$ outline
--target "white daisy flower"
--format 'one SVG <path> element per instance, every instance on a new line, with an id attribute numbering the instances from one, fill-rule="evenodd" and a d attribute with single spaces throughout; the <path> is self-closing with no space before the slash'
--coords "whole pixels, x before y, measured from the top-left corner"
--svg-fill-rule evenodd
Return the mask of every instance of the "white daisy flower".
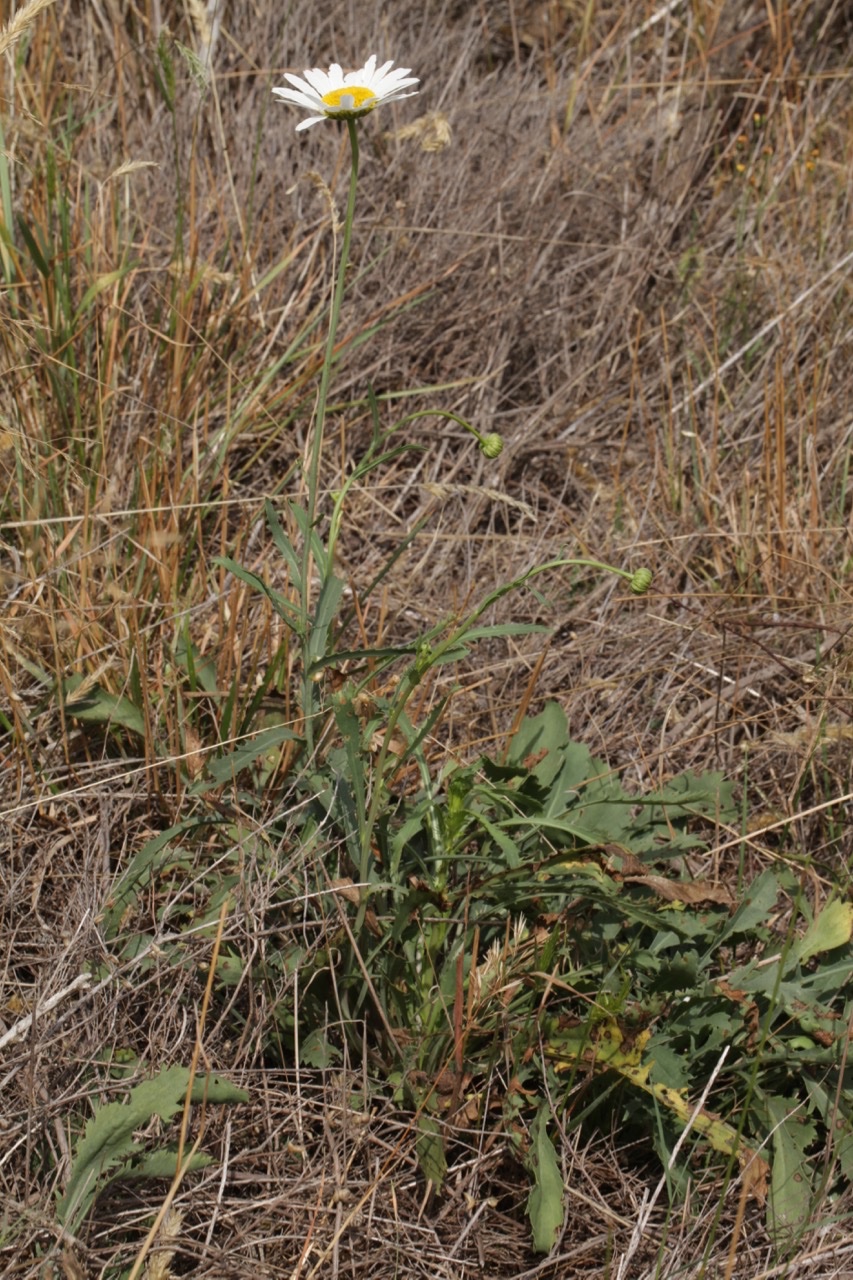
<path id="1" fill-rule="evenodd" d="M 291 73 L 285 73 L 285 78 L 294 88 L 274 88 L 273 92 L 288 102 L 315 113 L 295 126 L 297 131 L 303 130 L 327 118 L 351 119 L 365 115 L 381 103 L 393 101 L 415 94 L 419 91 L 410 87 L 419 84 L 419 78 L 409 76 L 409 68 L 391 69 L 394 61 L 390 60 L 376 68 L 377 55 L 371 55 L 362 69 L 344 74 L 339 64 L 331 64 L 328 73 L 319 69 L 305 70 L 303 79 Z"/>

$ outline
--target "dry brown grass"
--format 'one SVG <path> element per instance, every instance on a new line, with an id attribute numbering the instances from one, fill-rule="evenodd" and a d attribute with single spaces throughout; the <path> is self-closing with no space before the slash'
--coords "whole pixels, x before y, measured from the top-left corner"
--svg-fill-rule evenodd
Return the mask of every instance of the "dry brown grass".
<path id="1" fill-rule="evenodd" d="M 2 301 L 0 471 L 3 482 L 2 755 L 3 850 L 0 859 L 0 1267 L 8 1277 L 97 1276 L 112 1264 L 117 1239 L 142 1238 L 158 1200 L 149 1187 L 109 1192 L 84 1240 L 60 1239 L 51 1195 L 70 1167 L 68 1115 L 122 1093 L 104 1054 L 125 1047 L 153 1065 L 189 1057 L 209 940 L 189 938 L 180 970 L 140 958 L 83 985 L 79 976 L 106 964 L 98 923 L 118 871 L 146 839 L 184 814 L 195 760 L 206 748 L 170 680 L 183 627 L 215 664 L 217 686 L 248 688 L 281 640 L 269 608 L 211 564 L 224 551 L 275 582 L 281 571 L 261 522 L 263 497 L 293 490 L 307 426 L 332 260 L 328 202 L 311 171 L 343 202 L 346 142 L 331 126 L 296 138 L 293 118 L 268 92 L 282 70 L 387 51 L 422 76 L 422 95 L 366 123 L 351 281 L 340 333 L 356 347 L 337 376 L 324 482 L 331 488 L 370 430 L 363 395 L 369 379 L 387 411 L 441 405 L 506 438 L 497 469 L 445 424 L 417 425 L 425 450 L 357 491 L 340 557 L 354 583 L 368 582 L 414 521 L 432 517 L 360 622 L 370 644 L 407 637 L 562 548 L 629 566 L 653 565 L 653 596 L 639 602 L 588 572 L 553 584 L 548 612 L 532 597 L 510 597 L 500 608 L 554 625 L 553 637 L 485 646 L 452 699 L 433 750 L 468 755 L 503 742 L 521 706 L 560 700 L 576 736 L 644 786 L 684 769 L 718 768 L 741 783 L 756 867 L 796 843 L 811 850 L 816 875 L 849 883 L 851 775 L 851 264 L 851 19 L 843 0 L 779 4 L 483 2 L 182 6 L 144 1 L 47 8 L 5 63 L 4 122 L 15 209 L 32 225 L 50 225 L 44 162 L 52 139 L 58 175 L 73 193 L 71 287 L 79 303 L 93 263 L 103 290 L 63 341 L 43 351 L 34 318 L 54 333 L 63 304 L 18 246 L 17 282 Z M 726 1274 L 728 1238 L 715 1224 L 720 1188 L 698 1184 L 681 1220 L 667 1222 L 660 1202 L 624 1272 L 641 1206 L 657 1175 L 619 1142 L 565 1137 L 568 1221 L 554 1258 L 530 1254 L 520 1173 L 504 1145 L 462 1130 L 444 1197 L 430 1198 L 416 1172 L 412 1123 L 388 1108 L 365 1114 L 368 1062 L 320 1074 L 267 1068 L 257 1046 L 271 1000 L 299 999 L 290 982 L 234 996 L 243 1035 L 220 1009 L 204 1044 L 212 1064 L 251 1091 L 252 1104 L 214 1120 L 212 1169 L 180 1189 L 180 1232 L 160 1242 L 177 1276 L 443 1279 Z M 84 732 L 51 695 L 51 681 L 74 674 L 121 695 L 132 679 L 153 720 L 137 757 Z M 788 1271 L 777 1270 L 756 1211 L 749 1209 L 733 1276 L 849 1276 L 853 1243 L 845 1221 L 817 1220 Z M 265 947 L 271 886 L 255 882 L 224 936 L 239 954 Z M 162 22 L 209 70 L 176 52 L 175 112 L 166 111 L 152 74 Z M 78 125 L 72 143 L 60 138 L 57 104 L 67 97 Z M 721 841 L 713 874 L 731 874 L 735 851 Z M 438 112 L 423 140 L 404 125 Z"/>

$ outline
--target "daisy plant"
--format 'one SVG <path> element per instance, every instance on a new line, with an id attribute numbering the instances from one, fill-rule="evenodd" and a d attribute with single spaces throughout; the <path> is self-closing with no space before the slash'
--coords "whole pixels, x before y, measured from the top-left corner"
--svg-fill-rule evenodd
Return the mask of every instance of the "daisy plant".
<path id="1" fill-rule="evenodd" d="M 377 55 L 371 55 L 360 69 L 345 73 L 339 64 L 332 64 L 327 72 L 319 68 L 305 70 L 302 76 L 284 73 L 290 87 L 276 87 L 272 91 L 284 101 L 312 113 L 295 126 L 298 133 L 328 118 L 346 123 L 351 149 L 351 173 L 338 267 L 312 431 L 306 457 L 306 514 L 299 579 L 299 630 L 303 645 L 303 690 L 302 707 L 307 745 L 313 744 L 313 720 L 316 707 L 316 664 L 326 657 L 325 643 L 333 613 L 334 577 L 330 574 L 343 494 L 337 496 L 328 542 L 324 551 L 319 601 L 313 623 L 310 618 L 310 585 L 312 561 L 317 559 L 318 543 L 314 535 L 317 513 L 317 500 L 326 411 L 339 318 L 344 293 L 354 215 L 359 163 L 358 121 L 380 105 L 417 94 L 419 78 L 410 75 L 410 68 L 394 68 L 392 59 L 377 67 Z M 482 434 L 457 414 L 437 414 L 457 422 L 474 435 L 486 457 L 497 458 L 504 444 L 497 433 Z"/>
<path id="2" fill-rule="evenodd" d="M 483 434 L 455 412 L 428 409 L 407 415 L 382 435 L 378 429 L 378 409 L 372 393 L 368 397 L 380 448 L 354 467 L 334 496 L 325 541 L 318 534 L 318 498 L 325 418 L 352 234 L 359 163 L 358 122 L 378 106 L 417 94 L 419 81 L 407 68 L 394 68 L 391 60 L 379 66 L 373 54 L 359 70 L 346 72 L 337 64 L 285 76 L 289 86 L 272 90 L 283 101 L 310 113 L 295 126 L 299 132 L 327 119 L 345 122 L 351 148 L 351 172 L 345 218 L 313 425 L 304 454 L 306 509 L 290 505 L 301 534 L 301 555 L 286 536 L 270 503 L 266 508 L 274 539 L 286 557 L 299 599 L 295 605 L 276 594 L 270 597 L 301 642 L 302 650 L 302 712 L 305 748 L 313 755 L 324 671 L 345 657 L 374 674 L 402 656 L 409 663 L 385 716 L 384 731 L 371 734 L 381 742 L 373 769 L 366 764 L 356 706 L 359 694 L 338 693 L 329 705 L 348 744 L 352 799 L 357 811 L 355 843 L 351 850 L 363 883 L 370 879 L 372 835 L 386 797 L 386 782 L 402 764 L 391 745 L 399 729 L 408 745 L 405 755 L 413 756 L 433 720 L 418 732 L 408 723 L 405 706 L 430 667 L 465 655 L 467 641 L 543 629 L 532 624 L 506 623 L 481 627 L 482 614 L 508 592 L 517 589 L 542 572 L 566 565 L 599 564 L 588 560 L 557 559 L 533 569 L 492 593 L 465 619 L 440 623 L 416 644 L 401 648 L 340 653 L 330 653 L 330 634 L 338 619 L 344 584 L 334 573 L 334 550 L 342 520 L 343 504 L 351 485 L 376 466 L 412 446 L 405 443 L 383 453 L 389 435 L 422 416 L 436 416 L 456 423 L 475 436 L 485 457 L 496 459 L 504 445 L 498 433 Z M 615 569 L 638 594 L 647 589 L 651 575 Z M 312 611 L 311 570 L 316 566 L 320 583 L 315 606 Z M 261 584 L 229 561 L 227 565 L 244 578 Z M 363 898 L 357 923 L 360 929 L 367 901 Z"/>
<path id="3" fill-rule="evenodd" d="M 300 600 L 300 622 L 306 658 L 325 656 L 316 652 L 310 655 L 308 649 L 312 539 L 309 533 L 314 528 L 327 400 L 332 370 L 336 335 L 344 291 L 351 239 L 359 165 L 358 120 L 379 105 L 416 94 L 419 78 L 410 76 L 408 68 L 392 69 L 393 61 L 389 60 L 377 68 L 377 56 L 372 54 L 360 70 L 344 73 L 339 64 L 332 64 L 327 72 L 317 68 L 304 70 L 304 78 L 291 73 L 284 73 L 291 88 L 275 87 L 272 92 L 288 103 L 308 110 L 312 114 L 296 126 L 297 133 L 328 118 L 346 122 L 351 150 L 351 172 L 341 248 L 309 452 L 307 459 L 307 527 L 303 541 Z M 315 695 L 310 676 L 309 661 L 304 661 L 303 712 L 308 745 L 313 741 L 312 717 Z"/>

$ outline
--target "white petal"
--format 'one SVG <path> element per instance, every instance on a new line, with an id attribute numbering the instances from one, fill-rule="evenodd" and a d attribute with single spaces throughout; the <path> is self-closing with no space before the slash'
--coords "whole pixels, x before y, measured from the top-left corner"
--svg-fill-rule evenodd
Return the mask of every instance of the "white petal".
<path id="1" fill-rule="evenodd" d="M 386 101 L 390 98 L 394 98 L 412 96 L 420 91 L 416 88 L 409 88 L 407 81 L 398 86 L 390 86 L 385 89 L 378 95 L 381 101 Z"/>
<path id="2" fill-rule="evenodd" d="M 370 87 L 372 84 L 372 79 L 366 67 L 358 70 L 349 72 L 344 76 L 344 86 L 357 86 Z"/>
<path id="3" fill-rule="evenodd" d="M 390 103 L 410 96 L 414 96 L 418 91 L 405 92 L 394 91 L 382 95 L 380 101 L 384 103 Z"/>
<path id="4" fill-rule="evenodd" d="M 383 86 L 397 86 L 419 83 L 419 79 L 408 75 L 409 69 L 400 68 L 387 74 L 382 76 L 381 80 L 377 77 L 377 83 Z"/>
<path id="5" fill-rule="evenodd" d="M 387 76 L 392 78 L 396 77 L 407 76 L 410 72 L 410 68 L 398 67 L 391 69 L 394 63 L 390 61 L 384 64 L 377 72 L 377 78 L 384 78 Z"/>
<path id="6" fill-rule="evenodd" d="M 328 74 L 317 68 L 304 71 L 305 79 L 313 90 L 321 97 L 332 88 Z"/>
<path id="7" fill-rule="evenodd" d="M 296 126 L 295 131 L 301 131 L 325 120 L 326 116 L 314 116 L 301 121 Z"/>
<path id="8" fill-rule="evenodd" d="M 313 94 L 310 95 L 304 94 L 292 89 L 278 88 L 274 88 L 273 93 L 290 103 L 313 111 L 318 109 L 322 104 Z"/>
<path id="9" fill-rule="evenodd" d="M 409 89 L 414 93 L 418 92 L 417 85 L 419 81 L 408 78 L 398 82 L 392 81 L 386 81 L 382 84 L 378 86 L 374 86 L 374 91 L 379 98 L 384 99 L 390 94 L 394 94 Z"/>
<path id="10" fill-rule="evenodd" d="M 335 88 L 343 86 L 345 80 L 340 64 L 331 64 L 328 75 L 329 85 L 330 88 Z"/>
<path id="11" fill-rule="evenodd" d="M 284 73 L 285 77 L 289 84 L 299 91 L 304 94 L 312 95 L 316 92 L 315 88 L 300 77 L 292 73 Z"/>

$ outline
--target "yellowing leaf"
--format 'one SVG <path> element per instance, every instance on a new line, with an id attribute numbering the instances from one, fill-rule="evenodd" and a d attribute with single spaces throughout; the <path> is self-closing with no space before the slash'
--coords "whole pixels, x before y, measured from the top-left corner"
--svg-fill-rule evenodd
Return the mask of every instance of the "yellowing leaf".
<path id="1" fill-rule="evenodd" d="M 830 902 L 822 909 L 809 926 L 796 948 L 797 958 L 801 964 L 814 956 L 847 944 L 853 934 L 853 904 L 837 900 Z"/>
<path id="2" fill-rule="evenodd" d="M 710 902 L 733 905 L 734 901 L 732 893 L 726 886 L 705 881 L 679 881 L 652 874 L 628 875 L 624 877 L 626 883 L 634 883 L 641 884 L 649 888 L 665 901 L 680 902 L 689 905 Z"/>
<path id="3" fill-rule="evenodd" d="M 766 1189 L 767 1162 L 738 1139 L 737 1131 L 715 1114 L 702 1108 L 694 1116 L 695 1106 L 685 1091 L 648 1080 L 653 1062 L 642 1063 L 642 1055 L 650 1035 L 648 1030 L 634 1036 L 625 1036 L 614 1019 L 600 1025 L 596 1038 L 574 1045 L 567 1039 L 549 1045 L 550 1055 L 556 1062 L 557 1070 L 570 1070 L 580 1061 L 599 1072 L 614 1070 L 636 1087 L 653 1096 L 661 1106 L 665 1107 L 683 1128 L 692 1121 L 692 1128 L 704 1137 L 715 1150 L 730 1156 L 736 1152 L 742 1169 L 752 1166 L 749 1181 L 751 1195 L 762 1202 Z"/>

